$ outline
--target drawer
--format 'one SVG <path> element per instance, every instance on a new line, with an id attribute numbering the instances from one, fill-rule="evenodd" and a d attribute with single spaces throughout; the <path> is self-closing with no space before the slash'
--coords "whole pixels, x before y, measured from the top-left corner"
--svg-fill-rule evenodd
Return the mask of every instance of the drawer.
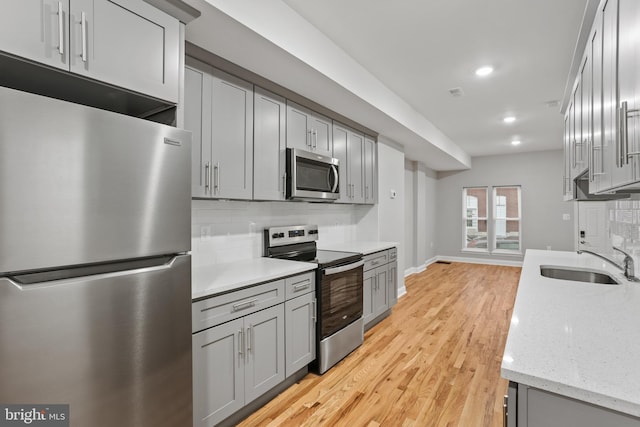
<path id="1" fill-rule="evenodd" d="M 388 251 L 381 251 L 368 255 L 364 257 L 364 271 L 366 271 L 388 263 Z"/>
<path id="2" fill-rule="evenodd" d="M 315 290 L 315 271 L 313 271 L 308 273 L 288 278 L 285 279 L 285 296 L 286 300 L 311 292 Z"/>
<path id="3" fill-rule="evenodd" d="M 388 251 L 389 261 L 389 262 L 393 262 L 397 260 L 397 248 L 393 248 Z"/>
<path id="4" fill-rule="evenodd" d="M 284 302 L 284 280 L 279 280 L 228 293 L 193 303 L 192 308 L 192 332 L 194 333 L 211 327 L 252 313 L 277 304 Z"/>

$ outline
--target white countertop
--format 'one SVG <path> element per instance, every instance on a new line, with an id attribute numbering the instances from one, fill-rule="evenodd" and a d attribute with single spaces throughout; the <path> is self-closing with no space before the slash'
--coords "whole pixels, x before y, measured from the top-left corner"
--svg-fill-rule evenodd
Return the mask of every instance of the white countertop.
<path id="1" fill-rule="evenodd" d="M 385 242 L 363 241 L 353 241 L 349 242 L 326 244 L 318 241 L 318 249 L 339 251 L 354 252 L 361 253 L 365 255 L 393 248 L 398 246 L 398 242 Z"/>
<path id="2" fill-rule="evenodd" d="M 525 257 L 501 370 L 503 378 L 581 400 L 636 416 L 640 415 L 640 284 L 627 281 L 618 269 L 592 255 L 567 252 L 528 250 Z M 540 275 L 540 265 L 566 266 L 605 270 L 621 281 L 622 285 L 603 285 L 547 278 Z"/>
<path id="3" fill-rule="evenodd" d="M 192 296 L 193 300 L 239 289 L 248 286 L 314 270 L 318 264 L 267 258 L 257 258 L 248 260 L 194 267 L 192 271 Z"/>

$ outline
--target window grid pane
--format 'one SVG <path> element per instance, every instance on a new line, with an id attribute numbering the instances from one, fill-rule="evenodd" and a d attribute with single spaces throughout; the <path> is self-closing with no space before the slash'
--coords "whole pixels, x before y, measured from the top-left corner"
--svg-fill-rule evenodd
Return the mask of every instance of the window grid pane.
<path id="1" fill-rule="evenodd" d="M 494 237 L 493 241 L 495 250 L 506 251 L 520 252 L 521 248 L 520 217 L 520 187 L 516 186 L 510 187 L 494 187 Z"/>
<path id="2" fill-rule="evenodd" d="M 487 218 L 488 208 L 488 190 L 485 186 L 478 188 L 467 188 L 463 190 L 463 226 L 464 236 L 463 249 L 470 249 L 484 251 L 488 251 L 487 240 L 488 242 L 488 223 Z"/>

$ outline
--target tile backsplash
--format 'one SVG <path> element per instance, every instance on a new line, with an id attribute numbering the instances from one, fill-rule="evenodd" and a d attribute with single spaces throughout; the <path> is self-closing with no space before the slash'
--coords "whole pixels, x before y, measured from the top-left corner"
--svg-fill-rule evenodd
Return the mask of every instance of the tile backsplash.
<path id="1" fill-rule="evenodd" d="M 619 247 L 630 253 L 637 263 L 640 255 L 640 195 L 633 195 L 631 199 L 618 200 L 606 202 L 606 216 L 608 224 L 608 235 L 610 245 Z"/>
<path id="2" fill-rule="evenodd" d="M 268 227 L 275 226 L 306 224 L 317 224 L 319 228 L 319 240 L 324 243 L 339 243 L 356 239 L 358 221 L 371 206 L 365 206 L 319 203 L 283 202 L 258 202 L 199 200 L 192 200 L 192 265 L 196 266 L 236 261 L 260 257 L 263 255 L 263 230 Z"/>

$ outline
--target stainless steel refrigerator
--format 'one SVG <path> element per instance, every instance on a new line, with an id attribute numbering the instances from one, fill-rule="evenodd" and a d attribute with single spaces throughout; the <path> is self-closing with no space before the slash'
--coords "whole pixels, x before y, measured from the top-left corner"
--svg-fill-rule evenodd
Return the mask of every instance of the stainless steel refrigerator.
<path id="1" fill-rule="evenodd" d="M 43 405 L 68 404 L 71 427 L 93 426 L 192 426 L 190 207 L 190 134 L 186 131 L 122 115 L 0 87 L 0 404 Z"/>

